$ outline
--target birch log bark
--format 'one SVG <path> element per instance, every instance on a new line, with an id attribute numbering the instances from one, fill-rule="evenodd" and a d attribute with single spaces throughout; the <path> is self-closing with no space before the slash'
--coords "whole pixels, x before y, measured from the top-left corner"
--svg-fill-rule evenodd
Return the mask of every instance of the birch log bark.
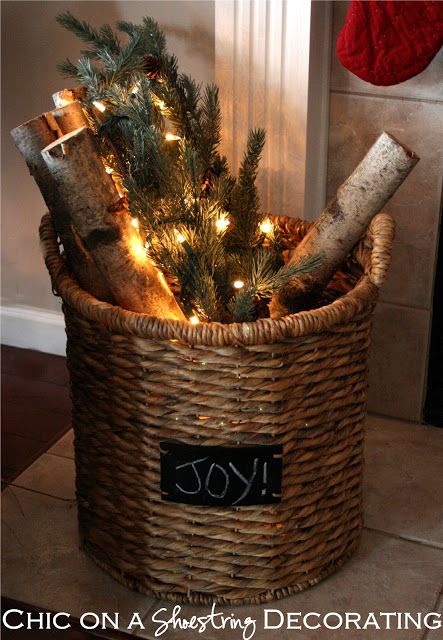
<path id="1" fill-rule="evenodd" d="M 299 245 L 291 252 L 288 262 L 293 263 L 319 254 L 323 257 L 321 265 L 317 269 L 295 278 L 287 285 L 274 294 L 270 306 L 271 317 L 278 318 L 314 306 L 323 290 L 335 271 L 364 233 L 371 219 L 380 211 L 402 183 L 419 159 L 414 152 L 408 149 L 388 133 L 383 132 L 351 175 L 339 188 L 335 197 L 331 199 L 322 213 Z"/>
<path id="2" fill-rule="evenodd" d="M 91 257 L 78 243 L 72 229 L 70 220 L 64 202 L 59 196 L 58 190 L 41 154 L 42 149 L 64 135 L 87 124 L 87 120 L 79 103 L 73 101 L 44 114 L 20 125 L 11 131 L 12 138 L 25 160 L 29 170 L 36 182 L 52 217 L 58 235 L 63 246 L 69 270 L 84 289 L 100 300 L 110 302 L 115 302 L 113 298 Z"/>
<path id="3" fill-rule="evenodd" d="M 82 127 L 53 142 L 41 152 L 49 173 L 56 184 L 62 201 L 67 212 L 78 241 L 92 258 L 117 303 L 125 309 L 165 318 L 182 320 L 186 319 L 166 282 L 162 273 L 146 255 L 138 231 L 132 226 L 130 215 L 123 201 L 119 196 L 112 178 L 106 171 L 92 130 L 87 127 Z"/>

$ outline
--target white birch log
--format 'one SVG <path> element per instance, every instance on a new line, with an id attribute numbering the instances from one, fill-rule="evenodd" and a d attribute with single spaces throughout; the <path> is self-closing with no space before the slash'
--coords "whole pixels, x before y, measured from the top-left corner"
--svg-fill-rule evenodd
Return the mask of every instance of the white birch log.
<path id="1" fill-rule="evenodd" d="M 73 102 L 77 100 L 81 102 L 82 100 L 86 99 L 87 93 L 87 89 L 83 86 L 79 86 L 69 89 L 66 88 L 53 94 L 52 96 L 54 104 L 56 108 L 64 106 Z"/>
<path id="2" fill-rule="evenodd" d="M 53 94 L 52 98 L 56 107 L 63 106 L 75 101 L 84 102 L 87 98 L 87 89 L 83 85 L 69 89 L 66 88 Z M 114 160 L 117 164 L 121 173 L 124 174 L 125 170 L 124 167 L 112 141 L 108 135 L 104 134 L 109 150 L 114 157 Z M 90 113 L 95 120 L 97 126 L 100 127 L 106 118 L 101 110 L 94 106 L 90 108 Z M 113 178 L 119 192 L 122 191 L 121 183 L 114 173 Z"/>
<path id="3" fill-rule="evenodd" d="M 320 254 L 322 255 L 322 264 L 312 272 L 295 278 L 285 287 L 275 293 L 270 304 L 271 317 L 278 318 L 313 306 L 336 270 L 365 232 L 371 220 L 385 205 L 405 179 L 419 159 L 415 154 L 386 132 L 383 132 L 354 171 L 339 188 L 335 197 L 330 200 L 325 209 L 299 245 L 290 254 L 288 262 L 293 263 Z"/>
<path id="4" fill-rule="evenodd" d="M 41 155 L 42 149 L 64 135 L 78 128 L 86 125 L 87 121 L 79 103 L 74 102 L 45 113 L 31 120 L 20 125 L 11 131 L 12 138 L 25 160 L 29 170 L 36 182 L 47 206 L 52 216 L 57 233 L 63 245 L 69 269 L 84 289 L 99 299 L 108 302 L 113 302 L 113 298 L 108 288 L 103 281 L 91 257 L 87 253 L 84 247 L 80 246 L 72 230 L 68 213 L 59 194 L 53 179 Z"/>
<path id="5" fill-rule="evenodd" d="M 58 187 L 60 195 L 68 210 L 72 224 L 82 243 L 91 255 L 117 303 L 125 309 L 164 318 L 185 320 L 185 317 L 167 284 L 162 273 L 146 255 L 138 231 L 131 225 L 131 217 L 119 196 L 111 177 L 106 171 L 92 130 L 85 126 L 55 141 L 42 151 L 42 156 L 50 173 Z"/>

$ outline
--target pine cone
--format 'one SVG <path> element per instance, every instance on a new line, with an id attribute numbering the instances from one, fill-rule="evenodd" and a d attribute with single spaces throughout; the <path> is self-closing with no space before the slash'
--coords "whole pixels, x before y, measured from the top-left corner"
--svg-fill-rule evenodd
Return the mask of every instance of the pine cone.
<path id="1" fill-rule="evenodd" d="M 150 55 L 146 55 L 144 58 L 145 65 L 144 66 L 144 72 L 145 76 L 152 80 L 156 79 L 160 72 L 160 63 L 159 59 L 154 56 Z"/>

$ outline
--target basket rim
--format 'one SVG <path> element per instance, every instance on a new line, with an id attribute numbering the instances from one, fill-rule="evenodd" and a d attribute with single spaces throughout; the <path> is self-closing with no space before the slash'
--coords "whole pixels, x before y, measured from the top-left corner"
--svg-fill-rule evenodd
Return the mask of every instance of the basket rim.
<path id="1" fill-rule="evenodd" d="M 303 311 L 277 319 L 265 318 L 252 322 L 224 324 L 214 322 L 195 325 L 185 321 L 165 319 L 126 310 L 118 306 L 100 301 L 82 289 L 68 271 L 60 253 L 56 232 L 49 212 L 42 217 L 39 231 L 42 250 L 46 265 L 52 281 L 53 292 L 61 297 L 64 303 L 77 311 L 87 319 L 105 326 L 109 331 L 147 339 L 174 340 L 194 346 L 243 346 L 273 343 L 327 331 L 338 324 L 342 324 L 371 311 L 378 296 L 378 291 L 385 278 L 390 263 L 395 224 L 391 214 L 379 213 L 372 220 L 362 241 L 370 248 L 369 263 L 365 266 L 357 253 L 357 258 L 366 271 L 353 289 L 328 305 L 309 311 Z M 288 228 L 311 224 L 302 220 L 285 216 L 273 217 Z"/>

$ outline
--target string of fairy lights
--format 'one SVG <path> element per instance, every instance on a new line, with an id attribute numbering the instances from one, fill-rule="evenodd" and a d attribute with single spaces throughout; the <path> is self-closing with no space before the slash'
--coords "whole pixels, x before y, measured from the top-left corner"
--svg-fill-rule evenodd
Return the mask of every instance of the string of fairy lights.
<path id="1" fill-rule="evenodd" d="M 146 251 L 149 241 L 143 246 L 141 242 L 134 241 L 131 247 L 133 255 L 137 260 L 146 259 Z M 215 223 L 216 229 L 221 233 L 225 232 L 231 223 L 227 213 L 218 217 Z M 259 225 L 260 232 L 270 237 L 274 232 L 274 225 L 269 218 L 265 218 Z M 171 131 L 165 132 L 164 139 L 168 142 L 174 142 L 178 141 L 182 138 Z M 100 113 L 106 112 L 106 105 L 102 102 L 95 100 L 92 104 Z M 240 279 L 235 279 L 232 283 L 232 287 L 237 290 L 243 289 L 245 285 L 244 281 Z M 182 233 L 175 229 L 176 239 L 178 243 L 183 244 L 186 240 Z M 188 319 L 191 324 L 196 325 L 201 322 L 195 312 Z M 140 228 L 139 221 L 136 217 L 131 217 L 131 225 L 139 232 Z M 124 195 L 118 182 L 116 182 L 116 188 L 121 198 Z M 110 174 L 114 173 L 113 169 L 105 164 L 106 171 Z M 139 88 L 135 86 L 132 90 L 132 93 L 136 93 Z"/>

